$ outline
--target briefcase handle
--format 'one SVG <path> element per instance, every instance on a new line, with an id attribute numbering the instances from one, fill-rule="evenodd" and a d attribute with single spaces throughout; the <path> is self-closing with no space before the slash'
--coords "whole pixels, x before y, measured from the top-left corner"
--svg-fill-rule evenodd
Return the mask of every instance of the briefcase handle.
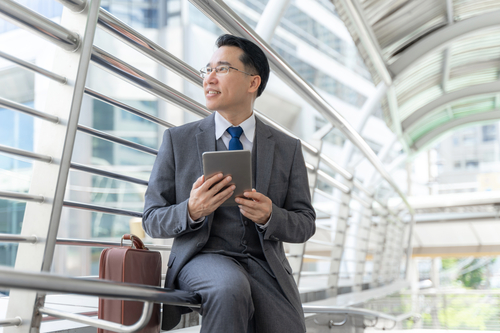
<path id="1" fill-rule="evenodd" d="M 131 240 L 132 242 L 132 247 L 137 249 L 148 250 L 149 250 L 144 244 L 140 238 L 139 237 L 132 234 L 124 234 L 121 240 L 121 246 L 123 246 L 123 240 Z"/>

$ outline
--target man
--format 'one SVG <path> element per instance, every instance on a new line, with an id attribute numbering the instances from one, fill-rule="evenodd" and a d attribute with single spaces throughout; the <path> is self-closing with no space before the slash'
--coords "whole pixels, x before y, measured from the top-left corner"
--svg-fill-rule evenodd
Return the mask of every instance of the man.
<path id="1" fill-rule="evenodd" d="M 265 54 L 253 43 L 245 39 L 223 34 L 217 41 L 218 48 L 202 72 L 204 78 L 203 85 L 207 108 L 216 112 L 202 120 L 166 130 L 161 147 L 154 165 L 146 194 L 143 224 L 147 233 L 153 237 L 174 239 L 168 265 L 165 287 L 192 291 L 201 295 L 202 333 L 259 333 L 305 333 L 304 319 L 299 295 L 290 266 L 285 255 L 282 242 L 298 243 L 307 241 L 315 232 L 315 213 L 311 204 L 306 170 L 302 154 L 300 142 L 262 123 L 253 113 L 254 100 L 263 92 L 269 76 L 269 66 Z M 221 174 L 205 179 L 202 174 L 202 152 L 231 149 L 235 148 L 251 150 L 254 189 L 244 194 L 247 199 L 237 199 L 238 206 L 218 207 L 234 193 L 234 184 L 222 190 L 232 179 Z M 181 308 L 164 305 L 163 329 L 171 328 L 178 323 Z"/>

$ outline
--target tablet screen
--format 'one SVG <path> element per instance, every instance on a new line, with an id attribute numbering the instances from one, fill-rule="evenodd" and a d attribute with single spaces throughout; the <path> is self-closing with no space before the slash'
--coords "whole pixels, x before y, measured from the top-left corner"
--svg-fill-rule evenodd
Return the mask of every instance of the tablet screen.
<path id="1" fill-rule="evenodd" d="M 243 192 L 252 190 L 252 183 L 251 152 L 248 150 L 234 150 L 230 151 L 216 151 L 203 153 L 203 168 L 205 179 L 207 179 L 220 172 L 222 172 L 225 177 L 229 175 L 233 178 L 230 184 L 234 184 L 236 187 L 232 196 L 224 202 L 221 206 L 234 206 L 238 204 L 234 201 L 236 197 L 243 197 Z"/>

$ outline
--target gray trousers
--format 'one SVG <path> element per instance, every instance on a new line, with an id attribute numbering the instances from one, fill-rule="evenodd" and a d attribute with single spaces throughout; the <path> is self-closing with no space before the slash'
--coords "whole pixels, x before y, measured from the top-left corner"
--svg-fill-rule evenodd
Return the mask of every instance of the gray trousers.
<path id="1" fill-rule="evenodd" d="M 183 290 L 193 291 L 201 295 L 202 301 L 201 313 L 202 317 L 202 324 L 201 333 L 304 333 L 302 329 L 304 319 L 302 315 L 297 312 L 283 294 L 280 287 L 275 278 L 268 273 L 263 267 L 254 260 L 249 258 L 235 258 L 221 254 L 201 253 L 192 258 L 181 270 L 177 279 L 178 287 Z"/>

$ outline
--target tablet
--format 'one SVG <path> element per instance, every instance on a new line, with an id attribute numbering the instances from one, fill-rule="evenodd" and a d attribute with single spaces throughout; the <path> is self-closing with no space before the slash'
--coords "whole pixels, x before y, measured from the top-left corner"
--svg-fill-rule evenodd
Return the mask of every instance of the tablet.
<path id="1" fill-rule="evenodd" d="M 232 196 L 224 202 L 221 206 L 234 206 L 238 204 L 234 201 L 236 197 L 243 197 L 243 192 L 252 190 L 252 173 L 251 152 L 248 150 L 234 150 L 230 151 L 220 151 L 206 152 L 202 154 L 203 162 L 203 169 L 205 180 L 220 172 L 223 172 L 224 177 L 230 175 L 232 178 L 231 184 L 236 186 L 235 190 Z"/>

